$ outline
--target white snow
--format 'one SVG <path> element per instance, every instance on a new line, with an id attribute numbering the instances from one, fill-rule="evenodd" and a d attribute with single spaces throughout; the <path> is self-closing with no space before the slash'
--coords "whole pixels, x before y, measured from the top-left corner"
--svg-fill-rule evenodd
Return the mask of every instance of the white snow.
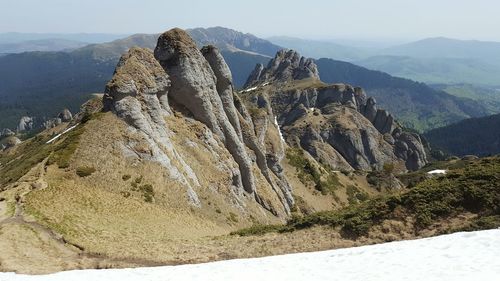
<path id="1" fill-rule="evenodd" d="M 275 116 L 274 122 L 277 127 L 280 138 L 283 144 L 285 141 L 281 131 L 280 127 L 277 121 L 277 117 Z"/>
<path id="2" fill-rule="evenodd" d="M 241 91 L 244 93 L 256 90 L 257 89 L 258 89 L 257 85 L 256 87 L 249 88 L 245 90 Z"/>
<path id="3" fill-rule="evenodd" d="M 54 137 L 45 143 L 48 144 L 49 144 L 53 142 L 66 133 L 70 131 L 75 128 L 75 127 L 79 125 L 77 124 L 75 125 L 70 127 L 63 131 L 62 133 L 58 134 Z"/>
<path id="4" fill-rule="evenodd" d="M 447 171 L 445 170 L 439 169 L 435 169 L 437 170 L 433 170 L 426 173 L 428 174 L 433 175 L 442 175 L 446 174 Z"/>
<path id="5" fill-rule="evenodd" d="M 444 281 L 495 281 L 500 279 L 500 229 L 447 235 L 424 239 L 395 242 L 375 245 L 318 252 L 285 255 L 251 259 L 232 260 L 201 264 L 157 267 L 153 268 L 119 269 L 69 271 L 47 275 L 37 276 L 17 275 L 13 273 L 0 273 L 0 281 L 90 281 L 125 281 L 138 280 L 142 281 L 195 280 L 209 281 L 214 280 L 261 281 L 269 280 L 276 281 L 285 280 L 289 281 L 302 280 L 312 281 L 317 280 L 376 281 Z"/>

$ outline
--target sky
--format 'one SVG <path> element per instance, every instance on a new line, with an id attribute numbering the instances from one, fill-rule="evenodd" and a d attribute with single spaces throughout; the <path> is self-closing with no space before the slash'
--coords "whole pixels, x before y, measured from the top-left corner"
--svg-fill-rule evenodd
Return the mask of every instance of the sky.
<path id="1" fill-rule="evenodd" d="M 500 0 L 494 0 L 252 0 L 243 1 L 231 0 L 93 0 L 0 0 L 0 32 L 53 33 L 117 33 L 122 34 L 162 32 L 173 27 L 189 28 L 200 27 L 223 26 L 263 37 L 276 36 L 287 36 L 311 39 L 333 39 L 337 38 L 370 40 L 379 39 L 418 39 L 441 36 L 462 39 L 470 39 L 500 41 Z"/>

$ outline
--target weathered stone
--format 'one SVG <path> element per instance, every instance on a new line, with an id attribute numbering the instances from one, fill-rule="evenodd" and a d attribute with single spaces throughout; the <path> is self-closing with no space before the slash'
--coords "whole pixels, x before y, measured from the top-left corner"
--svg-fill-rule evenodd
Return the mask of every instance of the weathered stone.
<path id="1" fill-rule="evenodd" d="M 58 118 L 61 119 L 62 122 L 69 122 L 73 119 L 73 115 L 72 114 L 69 110 L 70 109 L 65 109 L 58 114 Z"/>
<path id="2" fill-rule="evenodd" d="M 314 60 L 300 56 L 295 50 L 280 50 L 276 55 L 269 63 L 265 69 L 262 65 L 257 65 L 253 72 L 251 74 L 245 85 L 245 88 L 261 83 L 275 81 L 285 81 L 306 79 L 307 78 L 311 78 L 319 80 L 319 75 L 317 67 Z"/>
<path id="3" fill-rule="evenodd" d="M 26 116 L 22 116 L 20 120 L 17 127 L 17 132 L 21 132 L 30 131 L 34 129 L 35 127 L 35 121 L 33 117 Z"/>
<path id="4" fill-rule="evenodd" d="M 229 151 L 240 168 L 243 186 L 247 192 L 251 193 L 255 192 L 255 180 L 252 172 L 250 159 L 242 142 L 227 115 L 221 99 L 221 94 L 226 100 L 231 93 L 227 92 L 228 81 L 221 81 L 219 87 L 222 93 L 217 92 L 217 77 L 209 63 L 197 48 L 193 40 L 182 29 L 173 29 L 160 35 L 157 46 L 154 52 L 156 58 L 169 74 L 172 82 L 172 88 L 169 95 L 174 101 L 183 106 L 192 113 L 195 118 L 205 124 L 217 135 L 222 139 Z M 207 54 L 214 63 L 214 67 L 222 79 L 227 78 L 224 70 L 227 66 L 223 59 L 218 61 L 217 56 L 215 52 Z"/>

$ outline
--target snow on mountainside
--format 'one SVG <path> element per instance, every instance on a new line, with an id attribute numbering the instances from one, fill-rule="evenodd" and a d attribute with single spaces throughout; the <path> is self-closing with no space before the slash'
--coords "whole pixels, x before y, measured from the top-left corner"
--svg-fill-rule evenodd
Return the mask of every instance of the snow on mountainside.
<path id="1" fill-rule="evenodd" d="M 0 273 L 0 281 L 63 280 L 104 280 L 109 281 L 118 280 L 122 281 L 135 280 L 281 280 L 373 280 L 389 281 L 420 280 L 451 280 L 455 281 L 468 280 L 497 280 L 500 275 L 500 229 L 493 230 L 459 233 L 417 240 L 396 242 L 353 248 L 250 259 L 232 260 L 201 264 L 157 267 L 153 268 L 119 269 L 71 271 L 39 276 L 17 275 L 13 273 Z"/>

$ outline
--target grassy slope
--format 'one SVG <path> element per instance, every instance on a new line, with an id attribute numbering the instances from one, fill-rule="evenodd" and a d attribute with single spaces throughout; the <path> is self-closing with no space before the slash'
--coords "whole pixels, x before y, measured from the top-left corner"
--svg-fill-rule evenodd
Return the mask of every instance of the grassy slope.
<path id="1" fill-rule="evenodd" d="M 466 213 L 472 214 L 468 219 L 462 222 L 459 228 L 452 226 L 442 229 L 441 232 L 450 232 L 460 230 L 474 230 L 492 228 L 500 226 L 500 157 L 493 157 L 478 160 L 468 164 L 464 167 L 450 171 L 446 176 L 428 179 L 421 182 L 407 192 L 371 199 L 358 205 L 354 205 L 338 211 L 326 211 L 292 219 L 285 225 L 276 225 L 256 226 L 235 232 L 235 234 L 244 235 L 262 234 L 269 232 L 288 232 L 311 227 L 317 225 L 326 225 L 339 228 L 341 233 L 349 237 L 357 237 L 367 235 L 371 229 L 387 220 L 400 221 L 410 220 L 416 233 L 424 231 L 436 222 L 443 220 L 448 220 Z"/>

